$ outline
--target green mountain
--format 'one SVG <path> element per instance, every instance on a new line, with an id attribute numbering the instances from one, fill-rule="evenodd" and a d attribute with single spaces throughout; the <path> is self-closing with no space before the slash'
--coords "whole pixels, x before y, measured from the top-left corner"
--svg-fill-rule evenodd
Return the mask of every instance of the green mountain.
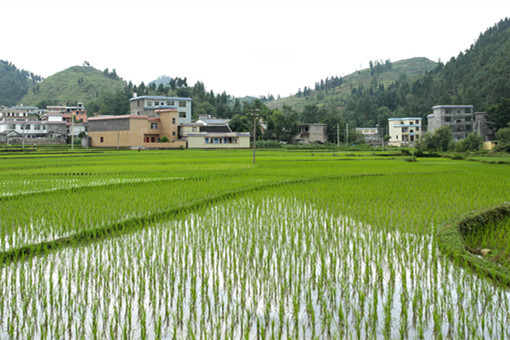
<path id="1" fill-rule="evenodd" d="M 302 113 L 302 118 L 307 117 L 308 122 L 320 122 L 327 116 L 332 115 L 352 126 L 385 126 L 389 117 L 417 116 L 425 119 L 435 105 L 467 104 L 475 106 L 475 110 L 485 112 L 495 128 L 501 128 L 510 122 L 510 19 L 504 19 L 479 36 L 476 42 L 456 57 L 452 57 L 446 64 L 440 63 L 436 64 L 424 58 L 417 58 L 391 63 L 376 62 L 371 68 L 359 71 L 343 78 L 334 77 L 316 84 L 314 89 L 306 88 L 294 96 L 265 103 L 272 108 L 288 106 Z M 322 115 L 313 115 L 318 109 Z"/>
<path id="2" fill-rule="evenodd" d="M 385 61 L 380 61 L 370 62 L 371 67 L 366 69 L 361 70 L 344 77 L 333 77 L 322 80 L 316 83 L 314 89 L 306 87 L 302 90 L 300 88 L 296 95 L 267 102 L 266 105 L 271 108 L 280 108 L 286 105 L 300 111 L 307 105 L 330 106 L 341 109 L 352 92 L 357 89 L 383 86 L 387 86 L 397 81 L 401 78 L 405 78 L 409 80 L 413 80 L 436 67 L 438 64 L 426 58 L 413 58 L 395 62 Z"/>
<path id="3" fill-rule="evenodd" d="M 13 106 L 19 103 L 20 99 L 42 79 L 42 78 L 24 70 L 17 69 L 15 65 L 3 60 L 0 60 L 0 105 L 9 106 Z"/>
<path id="4" fill-rule="evenodd" d="M 408 106 L 413 106 L 422 113 L 422 105 L 429 106 L 432 101 L 436 104 L 473 104 L 477 111 L 486 111 L 492 106 L 499 104 L 503 101 L 510 98 L 510 20 L 506 18 L 480 35 L 475 44 L 459 54 L 457 58 L 453 57 L 446 65 L 440 65 L 429 74 L 414 82 L 408 92 Z"/>
<path id="5" fill-rule="evenodd" d="M 53 75 L 47 78 L 40 83 L 36 84 L 20 101 L 25 105 L 34 105 L 42 107 L 49 105 L 55 105 L 66 104 L 71 105 L 77 102 L 82 102 L 86 104 L 96 100 L 106 93 L 113 93 L 119 91 L 123 91 L 127 85 L 125 81 L 116 74 L 115 70 L 110 72 L 108 69 L 100 71 L 88 65 L 86 66 L 74 66 Z"/>

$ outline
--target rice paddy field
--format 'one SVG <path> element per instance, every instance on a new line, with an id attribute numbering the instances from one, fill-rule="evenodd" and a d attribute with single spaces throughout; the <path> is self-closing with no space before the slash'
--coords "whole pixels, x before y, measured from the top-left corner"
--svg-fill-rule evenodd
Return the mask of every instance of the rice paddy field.
<path id="1" fill-rule="evenodd" d="M 258 151 L 256 165 L 249 150 L 208 151 L 177 150 L 169 151 L 40 152 L 0 154 L 0 339 L 430 339 L 510 339 L 510 289 L 442 255 L 436 243 L 436 230 L 441 224 L 470 212 L 510 202 L 510 161 L 489 162 L 443 158 L 420 158 L 410 163 L 398 154 L 309 150 Z M 507 257 L 510 235 L 507 221 L 502 222 L 501 231 L 471 236 L 472 244 L 491 244 Z"/>

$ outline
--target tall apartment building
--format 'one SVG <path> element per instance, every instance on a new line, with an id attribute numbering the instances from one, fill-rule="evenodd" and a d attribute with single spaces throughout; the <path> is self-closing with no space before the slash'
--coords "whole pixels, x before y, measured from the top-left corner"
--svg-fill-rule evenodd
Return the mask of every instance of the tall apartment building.
<path id="1" fill-rule="evenodd" d="M 177 109 L 178 113 L 178 122 L 179 124 L 191 122 L 192 114 L 192 98 L 174 97 L 152 96 L 142 96 L 138 97 L 136 96 L 130 99 L 130 114 L 136 116 L 143 115 L 152 118 L 157 118 L 156 110 L 167 109 Z"/>
<path id="2" fill-rule="evenodd" d="M 422 135 L 422 118 L 414 117 L 407 117 L 403 118 L 388 118 L 388 135 L 390 136 L 389 145 L 398 146 L 414 146 L 414 143 L 420 139 Z"/>
<path id="3" fill-rule="evenodd" d="M 475 122 L 474 109 L 474 105 L 439 105 L 433 107 L 433 113 L 428 115 L 427 118 L 428 126 L 427 131 L 432 133 L 443 126 L 449 126 L 451 130 L 453 140 L 456 141 L 466 138 L 466 136 L 474 131 L 473 127 Z"/>

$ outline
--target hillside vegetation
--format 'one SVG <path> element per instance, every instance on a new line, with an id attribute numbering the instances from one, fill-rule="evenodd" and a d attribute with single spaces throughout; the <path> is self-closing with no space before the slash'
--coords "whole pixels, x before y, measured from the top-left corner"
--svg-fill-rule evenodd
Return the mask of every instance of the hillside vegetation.
<path id="1" fill-rule="evenodd" d="M 405 77 L 410 80 L 413 80 L 436 67 L 438 64 L 426 58 L 421 57 L 392 62 L 388 60 L 385 62 L 380 61 L 370 62 L 372 67 L 357 71 L 344 77 L 333 77 L 322 80 L 316 83 L 314 89 L 306 87 L 302 90 L 300 88 L 295 95 L 268 102 L 267 106 L 271 108 L 280 108 L 285 105 L 301 111 L 305 105 L 334 106 L 341 107 L 344 102 L 352 93 L 353 89 L 361 88 L 369 88 L 373 86 L 377 87 L 381 85 L 387 86 L 395 82 L 400 78 Z"/>
<path id="2" fill-rule="evenodd" d="M 86 65 L 84 66 L 74 66 L 57 73 L 47 78 L 38 84 L 21 99 L 22 103 L 26 105 L 34 105 L 42 107 L 49 105 L 57 105 L 64 104 L 71 105 L 77 102 L 89 103 L 105 94 L 109 94 L 126 87 L 126 82 L 119 77 L 114 70 L 111 72 L 107 69 L 102 72 L 90 66 Z"/>
<path id="3" fill-rule="evenodd" d="M 35 86 L 37 82 L 41 80 L 41 77 L 35 75 L 29 71 L 16 69 L 16 66 L 9 62 L 0 59 L 0 105 L 11 106 L 18 104 L 19 100 L 31 89 Z"/>
<path id="4" fill-rule="evenodd" d="M 372 126 L 376 124 L 385 125 L 388 117 L 416 116 L 426 118 L 434 105 L 464 104 L 474 105 L 476 111 L 486 111 L 497 129 L 506 126 L 510 120 L 510 20 L 504 19 L 479 36 L 476 42 L 456 57 L 452 57 L 446 64 L 440 63 L 436 65 L 424 58 L 417 58 L 391 64 L 385 63 L 377 63 L 370 68 L 345 77 L 339 82 L 334 78 L 333 86 L 316 86 L 314 90 L 306 89 L 294 96 L 265 103 L 272 108 L 290 106 L 297 110 L 307 111 L 312 106 L 322 109 L 355 126 Z"/>

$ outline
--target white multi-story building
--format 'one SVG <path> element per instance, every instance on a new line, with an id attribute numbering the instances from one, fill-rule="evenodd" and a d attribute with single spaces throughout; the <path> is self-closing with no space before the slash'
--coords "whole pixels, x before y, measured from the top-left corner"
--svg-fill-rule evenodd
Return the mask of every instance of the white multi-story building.
<path id="1" fill-rule="evenodd" d="M 403 118 L 388 118 L 388 134 L 390 137 L 388 145 L 399 146 L 413 146 L 415 142 L 421 139 L 422 133 L 422 118 L 414 117 L 407 117 Z"/>
<path id="2" fill-rule="evenodd" d="M 192 118 L 192 98 L 174 97 L 152 96 L 144 96 L 136 97 L 130 99 L 130 115 L 145 115 L 151 118 L 157 118 L 156 110 L 167 109 L 178 109 L 178 124 L 186 123 L 190 123 Z"/>

